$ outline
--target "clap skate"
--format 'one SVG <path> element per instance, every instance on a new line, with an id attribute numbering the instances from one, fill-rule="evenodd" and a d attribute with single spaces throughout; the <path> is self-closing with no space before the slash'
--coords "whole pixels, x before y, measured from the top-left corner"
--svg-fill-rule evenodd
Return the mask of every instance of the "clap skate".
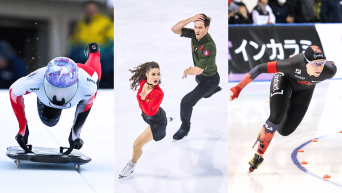
<path id="1" fill-rule="evenodd" d="M 248 175 L 260 166 L 264 159 L 264 158 L 260 156 L 259 156 L 256 152 L 254 156 L 249 162 L 250 167 L 248 172 L 247 173 Z"/>

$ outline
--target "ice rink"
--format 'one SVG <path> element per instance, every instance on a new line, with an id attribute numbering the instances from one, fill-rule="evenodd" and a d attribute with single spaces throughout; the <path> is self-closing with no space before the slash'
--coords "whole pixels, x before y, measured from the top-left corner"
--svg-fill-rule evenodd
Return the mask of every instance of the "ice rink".
<path id="1" fill-rule="evenodd" d="M 82 130 L 81 137 L 84 141 L 84 145 L 81 150 L 82 153 L 92 158 L 91 162 L 81 167 L 78 173 L 72 165 L 59 165 L 22 163 L 19 169 L 12 160 L 5 155 L 7 147 L 18 145 L 15 139 L 16 134 L 19 131 L 18 122 L 12 109 L 8 93 L 8 90 L 0 90 L 0 98 L 3 99 L 0 111 L 0 115 L 2 119 L 1 125 L 2 133 L 0 143 L 0 192 L 12 193 L 16 192 L 39 193 L 44 193 L 48 192 L 53 193 L 73 193 L 77 192 L 88 193 L 106 193 L 114 191 L 114 177 L 113 173 L 114 163 L 114 119 L 114 90 L 100 90 Z M 44 147 L 59 148 L 60 146 L 69 147 L 68 138 L 73 123 L 75 108 L 63 110 L 59 123 L 54 127 L 46 127 L 40 120 L 37 110 L 37 96 L 34 93 L 24 96 L 25 110 L 30 132 L 29 139 L 29 143 L 36 147 Z"/>
<path id="2" fill-rule="evenodd" d="M 246 175 L 249 167 L 248 163 L 258 148 L 251 149 L 262 126 L 269 116 L 269 92 L 270 82 L 254 82 L 245 87 L 240 94 L 239 98 L 228 104 L 229 156 L 229 173 L 228 178 L 229 183 L 228 190 L 232 193 L 249 192 L 253 193 L 296 192 L 341 192 L 342 188 L 342 170 L 341 165 L 342 151 L 342 133 L 339 133 L 342 129 L 341 125 L 342 91 L 340 87 L 342 80 L 329 80 L 316 85 L 315 91 L 306 115 L 296 131 L 286 137 L 276 133 L 270 145 L 264 155 L 264 161 L 259 168 L 249 176 Z M 324 180 L 323 176 L 328 174 L 332 178 Z M 229 83 L 229 89 L 237 84 L 235 83 Z M 305 151 L 302 153 L 297 152 L 300 149 Z M 317 142 L 312 142 L 312 139 L 317 139 Z M 308 164 L 301 164 L 304 160 Z"/>
<path id="3" fill-rule="evenodd" d="M 227 63 L 228 59 L 227 14 L 227 1 L 220 0 L 207 2 L 201 1 L 133 1 L 117 1 L 115 5 L 115 120 L 115 192 L 134 193 L 205 193 L 209 192 L 226 193 L 228 185 L 228 160 L 227 99 L 228 79 L 227 75 L 228 69 Z M 183 96 L 195 88 L 196 84 L 194 75 L 182 80 L 183 71 L 193 65 L 191 53 L 191 40 L 187 38 L 182 38 L 172 32 L 171 27 L 180 21 L 199 13 L 204 13 L 213 18 L 209 31 L 217 46 L 217 56 L 216 61 L 221 79 L 220 85 L 224 90 L 207 99 L 201 99 L 194 108 L 192 116 L 192 125 L 189 135 L 184 141 L 172 142 L 172 136 L 180 128 L 180 103 Z M 136 96 L 137 91 L 130 90 L 129 78 L 132 74 L 127 70 L 149 61 L 154 61 L 160 63 L 162 84 L 160 85 L 164 92 L 164 99 L 161 106 L 168 115 L 177 119 L 168 125 L 166 138 L 158 142 L 152 141 L 143 148 L 143 154 L 138 162 L 132 177 L 118 180 L 119 173 L 131 158 L 133 142 L 148 126 L 142 119 Z M 193 28 L 193 22 L 187 26 Z"/>

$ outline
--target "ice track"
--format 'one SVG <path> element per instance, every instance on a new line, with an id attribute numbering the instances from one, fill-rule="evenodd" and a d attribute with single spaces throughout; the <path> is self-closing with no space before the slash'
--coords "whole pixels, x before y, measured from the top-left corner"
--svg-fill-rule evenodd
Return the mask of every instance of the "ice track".
<path id="1" fill-rule="evenodd" d="M 246 87 L 240 94 L 238 99 L 228 104 L 229 152 L 229 183 L 228 190 L 233 193 L 242 192 L 262 193 L 285 192 L 340 192 L 342 189 L 341 161 L 342 155 L 341 151 L 342 147 L 342 143 L 341 122 L 342 92 L 340 88 L 341 80 L 330 80 L 317 85 L 309 108 L 302 122 L 297 129 L 293 133 L 286 137 L 282 136 L 277 133 L 274 137 L 264 156 L 264 161 L 260 167 L 248 177 L 246 173 L 249 167 L 248 162 L 256 151 L 256 146 L 252 151 L 251 148 L 263 124 L 267 119 L 269 115 L 269 90 L 270 82 L 260 82 L 252 83 Z M 327 180 L 322 179 L 325 174 L 329 174 L 331 178 Z M 304 153 L 298 153 L 299 149 L 304 149 Z M 235 86 L 236 83 L 230 83 L 229 87 Z M 316 138 L 318 142 L 310 142 Z M 300 164 L 305 160 L 308 164 Z"/>

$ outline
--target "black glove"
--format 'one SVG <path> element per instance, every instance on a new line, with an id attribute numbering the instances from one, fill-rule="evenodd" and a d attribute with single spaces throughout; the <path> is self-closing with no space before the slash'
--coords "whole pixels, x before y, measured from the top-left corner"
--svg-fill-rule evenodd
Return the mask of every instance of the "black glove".
<path id="1" fill-rule="evenodd" d="M 68 140 L 70 145 L 69 149 L 65 152 L 63 154 L 67 155 L 71 153 L 73 149 L 79 149 L 77 150 L 81 149 L 84 143 L 84 142 L 81 138 L 77 138 L 74 142 L 72 139 L 72 130 L 71 130 Z"/>
<path id="2" fill-rule="evenodd" d="M 88 58 L 90 52 L 91 53 L 95 53 L 100 51 L 100 48 L 98 44 L 96 43 L 91 43 L 88 45 L 89 46 L 85 48 L 84 51 L 85 56 Z"/>
<path id="3" fill-rule="evenodd" d="M 25 153 L 34 153 L 27 147 L 29 132 L 28 125 L 26 125 L 25 134 L 23 137 L 22 135 L 18 133 L 15 138 L 18 143 L 23 150 L 25 150 Z"/>

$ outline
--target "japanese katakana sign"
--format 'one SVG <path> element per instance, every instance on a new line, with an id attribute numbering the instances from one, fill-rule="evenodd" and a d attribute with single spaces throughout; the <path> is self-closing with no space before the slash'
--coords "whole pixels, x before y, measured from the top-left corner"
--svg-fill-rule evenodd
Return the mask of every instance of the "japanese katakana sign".
<path id="1" fill-rule="evenodd" d="M 255 66 L 262 63 L 281 60 L 288 58 L 300 53 L 304 52 L 307 47 L 311 45 L 317 45 L 322 47 L 320 40 L 314 26 L 235 26 L 233 27 L 229 27 L 229 50 L 228 57 L 229 73 L 245 73 L 251 70 Z"/>
<path id="2" fill-rule="evenodd" d="M 260 45 L 253 41 L 246 42 L 248 41 L 245 39 L 243 39 L 241 44 L 238 48 L 234 50 L 235 54 L 237 54 L 241 53 L 243 56 L 244 61 L 248 61 L 248 58 L 246 48 L 247 45 L 251 46 L 255 49 L 260 51 L 255 55 L 253 56 L 253 60 L 256 61 L 260 60 L 264 55 L 267 48 L 271 49 L 272 53 L 269 57 L 270 60 L 275 60 L 276 58 L 280 60 L 284 59 L 284 49 L 292 49 L 294 50 L 293 54 L 288 57 L 291 57 L 298 54 L 301 46 L 301 52 L 304 52 L 307 47 L 313 44 L 310 40 L 300 40 L 300 45 L 296 44 L 296 40 L 284 40 L 284 43 L 277 43 L 276 44 L 275 39 L 270 39 L 269 43 Z"/>

